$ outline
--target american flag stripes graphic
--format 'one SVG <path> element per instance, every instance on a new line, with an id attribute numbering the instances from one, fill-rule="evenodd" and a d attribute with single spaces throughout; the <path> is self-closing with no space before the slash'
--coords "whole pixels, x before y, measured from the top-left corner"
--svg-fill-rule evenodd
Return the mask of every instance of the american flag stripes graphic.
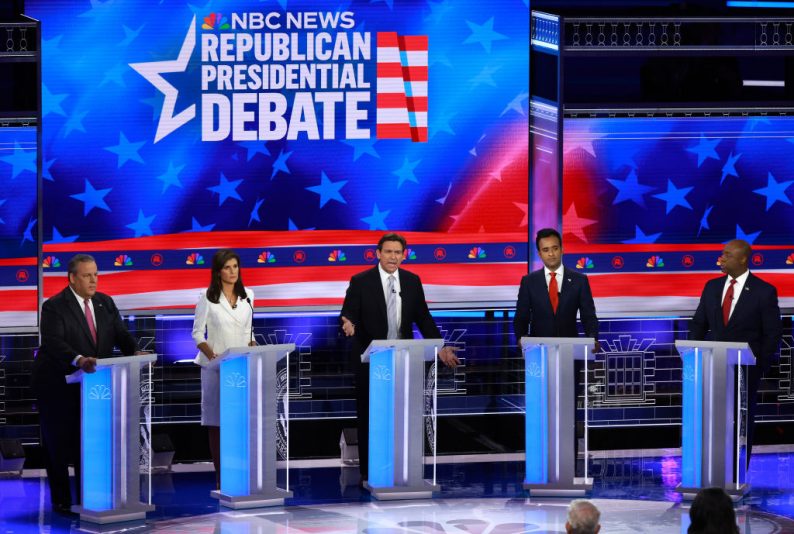
<path id="1" fill-rule="evenodd" d="M 379 32 L 377 36 L 377 130 L 376 137 L 380 139 L 411 139 L 415 142 L 427 142 L 428 136 L 427 120 L 428 106 L 428 36 L 400 36 L 395 32 Z"/>

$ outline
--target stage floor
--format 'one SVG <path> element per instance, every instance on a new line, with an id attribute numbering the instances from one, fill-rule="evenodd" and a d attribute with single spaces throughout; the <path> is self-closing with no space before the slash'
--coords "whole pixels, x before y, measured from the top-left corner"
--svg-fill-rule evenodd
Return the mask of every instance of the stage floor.
<path id="1" fill-rule="evenodd" d="M 43 478 L 0 479 L 0 533 L 39 532 L 188 532 L 195 534 L 206 532 L 258 533 L 287 532 L 388 534 L 397 532 L 502 534 L 525 532 L 564 532 L 567 500 L 527 499 L 522 488 L 523 462 L 504 460 L 474 463 L 470 460 L 439 465 L 437 475 L 443 491 L 434 500 L 377 502 L 357 486 L 356 469 L 333 467 L 310 467 L 306 462 L 291 470 L 290 484 L 295 496 L 282 508 L 236 511 L 221 510 L 209 494 L 215 475 L 202 468 L 153 476 L 154 512 L 150 513 L 146 522 L 117 524 L 100 527 L 51 513 L 46 482 Z M 686 533 L 688 508 L 673 490 L 680 479 L 680 457 L 659 451 L 623 452 L 596 454 L 589 464 L 594 481 L 592 499 L 602 512 L 602 533 Z M 750 472 L 751 494 L 736 508 L 742 533 L 794 533 L 794 473 L 791 468 L 793 452 L 754 454 Z"/>

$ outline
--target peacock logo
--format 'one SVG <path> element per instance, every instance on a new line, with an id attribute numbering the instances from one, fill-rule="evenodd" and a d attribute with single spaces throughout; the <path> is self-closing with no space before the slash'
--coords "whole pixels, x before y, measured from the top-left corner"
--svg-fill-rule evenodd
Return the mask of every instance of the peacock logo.
<path id="1" fill-rule="evenodd" d="M 329 254 L 328 259 L 329 262 L 346 262 L 346 257 L 345 252 L 339 249 L 335 249 Z"/>
<path id="2" fill-rule="evenodd" d="M 649 257 L 646 263 L 646 267 L 651 268 L 660 268 L 664 267 L 664 262 L 663 258 L 657 255 L 652 255 L 654 256 Z"/>
<path id="3" fill-rule="evenodd" d="M 46 256 L 42 261 L 42 268 L 57 268 L 61 266 L 61 262 L 57 257 L 53 256 Z"/>
<path id="4" fill-rule="evenodd" d="M 478 246 L 476 246 L 469 250 L 468 257 L 470 259 L 482 259 L 486 258 L 486 253 L 484 249 Z"/>
<path id="5" fill-rule="evenodd" d="M 258 256 L 257 263 L 275 263 L 276 259 L 275 255 L 269 251 L 264 251 Z"/>
<path id="6" fill-rule="evenodd" d="M 194 252 L 189 255 L 186 260 L 186 264 L 191 265 L 203 265 L 205 262 L 203 256 L 199 253 Z"/>
<path id="7" fill-rule="evenodd" d="M 129 256 L 125 254 L 120 254 L 122 255 L 117 256 L 114 261 L 114 266 L 130 266 L 134 265 L 132 260 Z"/>
<path id="8" fill-rule="evenodd" d="M 211 13 L 203 19 L 202 29 L 207 30 L 213 30 L 217 29 L 221 30 L 225 30 L 230 28 L 226 17 L 223 16 L 222 13 Z"/>
<path id="9" fill-rule="evenodd" d="M 576 268 L 579 269 L 592 269 L 594 268 L 594 264 L 592 260 L 588 257 L 583 257 L 579 258 L 576 264 Z"/>
<path id="10" fill-rule="evenodd" d="M 417 256 L 414 250 L 410 248 L 407 248 L 404 252 L 404 260 L 416 260 Z"/>

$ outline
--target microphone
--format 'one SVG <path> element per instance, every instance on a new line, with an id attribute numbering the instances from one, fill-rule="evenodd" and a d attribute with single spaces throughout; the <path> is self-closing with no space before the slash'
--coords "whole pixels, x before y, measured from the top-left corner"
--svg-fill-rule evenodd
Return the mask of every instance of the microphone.
<path id="1" fill-rule="evenodd" d="M 392 295 L 393 294 L 397 293 L 395 289 L 392 289 L 391 293 L 392 291 Z"/>
<path id="2" fill-rule="evenodd" d="M 251 340 L 250 338 L 251 343 L 255 343 L 253 325 L 253 321 L 254 311 L 253 306 L 251 302 L 250 297 L 246 297 L 246 301 L 251 309 Z"/>

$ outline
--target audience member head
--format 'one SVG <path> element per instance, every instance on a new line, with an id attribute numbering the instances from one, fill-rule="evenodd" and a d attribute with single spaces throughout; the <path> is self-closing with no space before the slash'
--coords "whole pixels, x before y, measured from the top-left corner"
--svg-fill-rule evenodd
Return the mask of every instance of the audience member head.
<path id="1" fill-rule="evenodd" d="M 232 285 L 235 294 L 243 300 L 247 297 L 242 279 L 240 260 L 240 256 L 234 251 L 229 249 L 220 249 L 215 254 L 212 259 L 210 284 L 206 293 L 207 299 L 211 302 L 218 303 L 224 285 Z"/>
<path id="2" fill-rule="evenodd" d="M 85 254 L 77 254 L 70 259 L 67 267 L 69 284 L 72 289 L 83 299 L 91 299 L 96 294 L 98 279 L 98 270 L 95 260 L 92 256 Z"/>
<path id="3" fill-rule="evenodd" d="M 567 534 L 597 534 L 600 529 L 600 513 L 597 507 L 587 500 L 578 499 L 571 502 L 568 509 L 568 515 L 566 525 L 565 525 Z"/>
<path id="4" fill-rule="evenodd" d="M 721 488 L 713 487 L 700 490 L 694 500 L 689 511 L 691 523 L 687 531 L 688 534 L 739 534 L 737 523 L 732 501 L 725 491 Z"/>

